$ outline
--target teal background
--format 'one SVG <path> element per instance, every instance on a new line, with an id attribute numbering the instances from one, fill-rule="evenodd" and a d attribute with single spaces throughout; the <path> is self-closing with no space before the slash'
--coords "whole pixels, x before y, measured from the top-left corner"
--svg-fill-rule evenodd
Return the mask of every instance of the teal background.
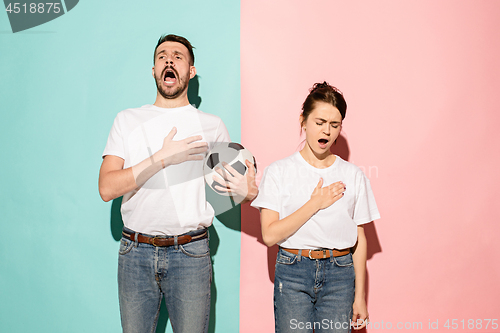
<path id="1" fill-rule="evenodd" d="M 0 88 L 1 130 L 0 151 L 2 157 L 0 183 L 1 222 L 0 261 L 0 332 L 21 332 L 121 332 L 116 280 L 118 243 L 113 236 L 111 218 L 113 203 L 104 203 L 99 197 L 97 183 L 101 157 L 114 117 L 121 110 L 155 102 L 156 90 L 151 71 L 154 47 L 161 33 L 174 33 L 187 37 L 195 47 L 201 111 L 219 115 L 224 121 L 234 142 L 240 139 L 239 1 L 152 1 L 129 3 L 116 0 L 101 1 L 89 0 L 79 2 L 75 8 L 55 20 L 13 35 L 5 10 L 0 15 Z M 240 251 L 239 210 L 223 214 L 221 219 L 230 227 L 215 220 L 213 259 L 216 303 L 213 310 L 210 332 L 237 332 L 239 317 L 239 255 Z M 160 328 L 172 331 L 162 310 Z"/>

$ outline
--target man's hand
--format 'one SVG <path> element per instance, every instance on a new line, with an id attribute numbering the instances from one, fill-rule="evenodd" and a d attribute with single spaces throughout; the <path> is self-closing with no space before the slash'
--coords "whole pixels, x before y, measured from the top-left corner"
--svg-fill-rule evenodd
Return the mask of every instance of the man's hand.
<path id="1" fill-rule="evenodd" d="M 222 161 L 223 168 L 216 168 L 215 170 L 221 177 L 214 175 L 213 179 L 226 187 L 215 185 L 217 190 L 227 192 L 234 196 L 242 198 L 242 203 L 253 200 L 258 195 L 258 189 L 255 182 L 255 174 L 256 176 L 254 165 L 250 161 L 246 160 L 245 163 L 248 169 L 247 174 L 242 175 L 228 164 Z"/>
<path id="2" fill-rule="evenodd" d="M 164 138 L 163 146 L 155 155 L 155 160 L 164 161 L 163 166 L 179 164 L 186 161 L 201 160 L 205 157 L 203 155 L 208 149 L 208 144 L 205 142 L 199 142 L 203 138 L 200 135 L 189 137 L 179 141 L 174 141 L 173 139 L 177 132 L 177 128 L 173 127 L 169 134 Z"/>
<path id="3" fill-rule="evenodd" d="M 132 169 L 135 181 L 137 187 L 141 186 L 159 171 L 168 166 L 182 163 L 186 161 L 201 160 L 204 158 L 203 153 L 208 150 L 208 144 L 205 142 L 200 142 L 203 136 L 194 136 L 183 139 L 184 140 L 174 141 L 173 139 L 178 130 L 174 127 L 164 139 L 162 148 L 151 157 L 132 167 Z"/>

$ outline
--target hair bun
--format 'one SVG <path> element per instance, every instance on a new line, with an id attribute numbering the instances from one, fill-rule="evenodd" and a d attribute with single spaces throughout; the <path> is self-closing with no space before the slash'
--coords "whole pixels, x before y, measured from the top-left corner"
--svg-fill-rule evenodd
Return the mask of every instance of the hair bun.
<path id="1" fill-rule="evenodd" d="M 342 95 L 343 95 L 341 91 L 335 87 L 329 84 L 328 82 L 324 81 L 321 83 L 315 83 L 310 91 L 312 93 L 320 89 L 324 89 L 336 92 Z"/>
<path id="2" fill-rule="evenodd" d="M 305 121 L 313 110 L 316 102 L 322 102 L 330 104 L 339 110 L 343 120 L 345 117 L 347 106 L 342 92 L 335 87 L 331 85 L 328 82 L 324 81 L 321 83 L 315 83 L 311 89 L 309 94 L 303 104 L 302 107 L 303 112 L 302 113 L 303 118 Z"/>
<path id="3" fill-rule="evenodd" d="M 315 90 L 323 88 L 331 88 L 331 86 L 325 81 L 322 82 L 324 83 L 316 83 L 313 85 L 313 89 L 311 90 Z"/>

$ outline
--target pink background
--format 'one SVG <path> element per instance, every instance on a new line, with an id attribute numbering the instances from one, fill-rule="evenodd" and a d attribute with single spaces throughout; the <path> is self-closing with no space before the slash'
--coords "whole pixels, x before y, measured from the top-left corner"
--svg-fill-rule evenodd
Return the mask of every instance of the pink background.
<path id="1" fill-rule="evenodd" d="M 315 0 L 241 0 L 242 143 L 257 157 L 260 176 L 267 165 L 296 151 L 300 142 L 298 119 L 301 105 L 313 83 L 325 80 L 342 90 L 349 105 L 337 153 L 364 169 L 372 184 L 382 218 L 367 228 L 369 241 L 368 280 L 368 303 L 371 321 L 380 325 L 367 331 L 381 331 L 388 324 L 422 322 L 422 331 L 429 331 L 429 322 L 437 322 L 441 331 L 447 319 L 465 319 L 466 329 L 468 319 L 500 319 L 499 307 L 500 249 L 496 245 L 500 227 L 500 207 L 498 203 L 500 122 L 500 1 L 468 0 L 433 0 L 403 1 L 397 0 L 357 1 Z M 242 211 L 240 332 L 270 332 L 274 330 L 272 284 L 276 248 L 269 249 L 262 243 L 258 211 L 246 205 Z"/>

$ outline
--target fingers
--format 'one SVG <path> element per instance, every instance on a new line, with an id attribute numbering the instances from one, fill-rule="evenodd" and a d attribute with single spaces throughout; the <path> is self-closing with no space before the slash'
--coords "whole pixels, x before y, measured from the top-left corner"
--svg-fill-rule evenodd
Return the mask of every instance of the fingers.
<path id="1" fill-rule="evenodd" d="M 313 196 L 319 196 L 321 195 L 323 191 L 322 188 L 323 180 L 321 177 L 317 185 L 314 189 L 312 195 Z"/>
<path id="2" fill-rule="evenodd" d="M 189 149 L 196 148 L 205 148 L 205 150 L 208 150 L 208 144 L 205 142 L 190 142 L 192 143 L 188 143 L 187 146 Z"/>
<path id="3" fill-rule="evenodd" d="M 171 141 L 176 134 L 177 132 L 176 126 L 175 128 L 174 126 L 165 138 L 165 140 L 167 140 Z"/>
<path id="4" fill-rule="evenodd" d="M 248 174 L 251 176 L 255 176 L 255 167 L 248 159 L 244 161 L 246 162 L 245 163 L 248 169 Z"/>
<path id="5" fill-rule="evenodd" d="M 358 322 L 357 324 L 358 315 L 355 313 L 353 313 L 351 320 L 351 325 L 354 330 L 355 330 L 359 329 L 357 328 Z"/>
<path id="6" fill-rule="evenodd" d="M 218 186 L 225 188 L 223 189 L 228 189 L 230 188 L 230 184 L 226 179 L 222 178 L 217 175 L 213 175 L 212 178 L 215 181 L 220 185 Z"/>
<path id="7" fill-rule="evenodd" d="M 187 161 L 202 160 L 204 159 L 204 156 L 202 155 L 188 155 L 187 159 L 186 159 Z"/>
<path id="8" fill-rule="evenodd" d="M 241 174 L 230 165 L 225 162 L 222 162 L 223 167 L 229 172 L 232 177 L 240 177 L 238 176 L 244 177 Z"/>
<path id="9" fill-rule="evenodd" d="M 336 194 L 344 194 L 344 193 L 346 189 L 346 185 L 341 182 L 338 183 L 340 184 L 334 184 L 336 185 L 331 188 L 332 192 Z"/>
<path id="10" fill-rule="evenodd" d="M 184 139 L 181 141 L 183 141 L 188 144 L 190 144 L 196 141 L 202 140 L 202 136 L 200 135 L 195 135 L 197 136 L 192 136 Z M 203 144 L 207 145 L 206 141 L 205 143 L 204 141 Z"/>
<path id="11" fill-rule="evenodd" d="M 331 194 L 336 196 L 337 195 L 342 194 L 344 193 L 346 189 L 346 185 L 342 182 L 341 181 L 330 184 L 330 185 L 325 187 L 329 192 Z"/>
<path id="12" fill-rule="evenodd" d="M 354 330 L 359 330 L 365 327 L 368 321 L 368 314 L 365 314 L 363 315 L 359 313 L 353 313 L 352 319 L 353 325 Z"/>
<path id="13" fill-rule="evenodd" d="M 359 330 L 365 327 L 367 323 L 367 320 L 365 319 L 357 318 L 357 316 L 355 320 L 354 315 L 353 317 L 353 321 L 352 319 L 353 325 L 354 330 Z"/>
<path id="14" fill-rule="evenodd" d="M 226 192 L 232 193 L 235 191 L 231 187 L 232 184 L 226 180 L 221 178 L 216 175 L 213 175 L 212 179 L 218 183 L 213 185 L 213 186 L 216 190 Z"/>
<path id="15" fill-rule="evenodd" d="M 188 151 L 177 153 L 179 154 L 175 154 L 176 157 L 177 155 L 179 159 L 187 161 L 199 160 L 203 160 L 204 158 L 204 154 L 207 150 L 207 147 L 201 147 L 199 148 L 193 148 L 186 150 Z"/>
<path id="16" fill-rule="evenodd" d="M 230 181 L 234 179 L 234 174 L 239 174 L 236 170 L 227 164 L 223 162 L 223 164 L 222 162 L 223 168 L 217 167 L 214 170 L 223 177 L 226 181 Z"/>
<path id="17" fill-rule="evenodd" d="M 344 196 L 344 192 L 343 192 L 336 194 L 332 194 L 332 198 L 331 196 L 332 202 L 335 202 L 342 198 Z"/>
<path id="18" fill-rule="evenodd" d="M 223 187 L 217 184 L 213 185 L 213 186 L 216 190 L 230 193 L 234 193 L 235 192 L 234 190 L 227 187 Z"/>
<path id="19" fill-rule="evenodd" d="M 329 187 L 329 188 L 334 190 L 338 189 L 345 188 L 345 184 L 341 181 L 340 181 L 333 183 L 327 186 Z"/>
<path id="20" fill-rule="evenodd" d="M 204 158 L 203 152 L 204 153 L 206 152 L 208 148 L 206 147 L 200 147 L 198 148 L 192 148 L 188 150 L 187 155 L 187 159 L 188 161 L 199 160 L 203 160 Z"/>
<path id="21" fill-rule="evenodd" d="M 188 150 L 188 154 L 190 155 L 197 154 L 201 154 L 207 151 L 207 147 L 199 147 L 197 148 L 192 148 Z"/>
<path id="22" fill-rule="evenodd" d="M 324 187 L 322 187 L 323 183 L 323 179 L 321 178 L 316 187 L 316 189 L 328 192 L 328 193 L 336 195 L 345 191 L 346 190 L 346 186 L 344 183 L 340 181 L 336 182 Z"/>

